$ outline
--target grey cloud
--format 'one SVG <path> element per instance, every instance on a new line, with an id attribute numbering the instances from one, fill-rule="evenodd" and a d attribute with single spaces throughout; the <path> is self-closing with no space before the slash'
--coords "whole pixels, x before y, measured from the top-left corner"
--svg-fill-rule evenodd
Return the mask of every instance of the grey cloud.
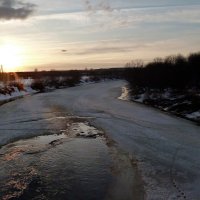
<path id="1" fill-rule="evenodd" d="M 135 51 L 143 47 L 144 47 L 148 46 L 146 44 L 140 45 L 142 44 L 126 44 L 122 45 L 123 44 L 119 45 L 114 45 L 104 46 L 94 47 L 90 47 L 82 49 L 76 50 L 75 51 L 70 53 L 70 51 L 66 53 L 73 55 L 86 55 L 99 54 L 116 53 L 126 53 Z"/>
<path id="2" fill-rule="evenodd" d="M 99 4 L 100 9 L 102 9 L 107 11 L 111 11 L 114 9 L 112 9 L 110 4 L 109 1 L 110 0 L 102 0 L 104 1 L 101 0 Z"/>
<path id="3" fill-rule="evenodd" d="M 4 20 L 19 19 L 25 19 L 31 15 L 34 10 L 36 6 L 35 4 L 29 3 L 24 3 L 23 1 L 15 0 L 0 0 L 0 20 Z"/>
<path id="4" fill-rule="evenodd" d="M 99 48 L 93 48 L 85 50 L 78 52 L 76 52 L 77 55 L 81 55 L 96 54 L 104 54 L 110 52 L 115 53 L 128 52 L 131 50 L 129 49 L 122 48 L 116 47 L 107 47 L 103 48 L 105 47 L 101 47 Z"/>
<path id="5" fill-rule="evenodd" d="M 112 11 L 112 10 L 109 0 L 100 0 L 96 1 L 90 0 L 84 0 L 84 3 L 87 10 L 90 11 L 101 10 L 108 11 Z"/>
<path id="6" fill-rule="evenodd" d="M 89 10 L 89 11 L 93 10 L 93 7 L 90 1 L 89 0 L 85 0 L 84 2 L 87 10 Z"/>

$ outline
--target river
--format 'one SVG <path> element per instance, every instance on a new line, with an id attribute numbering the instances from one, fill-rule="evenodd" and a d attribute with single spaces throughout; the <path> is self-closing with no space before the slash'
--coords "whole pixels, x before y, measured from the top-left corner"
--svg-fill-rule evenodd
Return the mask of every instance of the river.
<path id="1" fill-rule="evenodd" d="M 192 199 L 196 200 L 200 195 L 198 187 L 200 182 L 200 128 L 191 122 L 171 116 L 154 109 L 135 103 L 118 99 L 121 94 L 121 90 L 127 83 L 123 81 L 109 81 L 100 83 L 84 85 L 72 88 L 57 90 L 53 92 L 34 95 L 0 106 L 0 144 L 4 145 L 0 151 L 1 159 L 0 178 L 3 197 L 9 199 L 9 195 L 15 195 L 15 198 L 28 199 L 53 199 L 57 198 L 62 199 L 66 198 L 71 199 Z M 20 191 L 16 188 L 20 185 Z"/>

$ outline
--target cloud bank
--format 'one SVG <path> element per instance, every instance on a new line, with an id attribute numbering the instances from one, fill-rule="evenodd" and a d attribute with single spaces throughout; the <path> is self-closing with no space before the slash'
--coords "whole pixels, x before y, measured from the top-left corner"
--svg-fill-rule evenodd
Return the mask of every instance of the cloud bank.
<path id="1" fill-rule="evenodd" d="M 37 5 L 30 3 L 26 3 L 22 1 L 18 0 L 0 0 L 0 20 L 4 20 L 19 19 L 25 19 L 31 15 L 34 10 L 36 6 Z"/>

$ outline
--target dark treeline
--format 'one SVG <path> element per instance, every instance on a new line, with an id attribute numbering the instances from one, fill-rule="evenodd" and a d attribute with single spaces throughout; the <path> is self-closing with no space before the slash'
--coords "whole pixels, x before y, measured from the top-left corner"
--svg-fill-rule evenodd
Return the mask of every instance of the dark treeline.
<path id="1" fill-rule="evenodd" d="M 52 71 L 39 71 L 23 72 L 17 72 L 15 73 L 19 76 L 18 77 L 27 79 L 28 78 L 30 77 L 34 79 L 40 79 L 46 77 L 54 78 L 62 76 L 63 77 L 79 77 L 81 75 L 81 71 L 77 70 L 63 70 L 59 71 L 55 70 L 50 70 Z"/>
<path id="2" fill-rule="evenodd" d="M 91 81 L 98 81 L 104 79 L 126 79 L 132 86 L 137 87 L 153 88 L 158 89 L 172 88 L 176 89 L 195 88 L 200 88 L 200 52 L 198 53 L 193 53 L 186 57 L 179 55 L 173 56 L 169 56 L 163 59 L 157 58 L 153 61 L 145 65 L 141 62 L 137 61 L 137 62 L 126 63 L 126 67 L 122 68 L 99 69 L 81 70 L 59 71 L 52 71 L 30 72 L 19 72 L 17 75 L 24 78 L 31 77 L 35 79 L 46 77 L 50 77 L 53 81 L 57 77 L 61 76 L 66 77 L 73 79 L 77 83 L 83 75 L 89 76 Z"/>
<path id="3" fill-rule="evenodd" d="M 112 68 L 108 69 L 97 69 L 73 70 L 69 70 L 61 71 L 57 70 L 45 71 L 19 72 L 16 73 L 18 77 L 22 78 L 26 78 L 25 79 L 30 77 L 34 79 L 41 79 L 47 77 L 51 78 L 51 79 L 59 77 L 74 78 L 78 77 L 77 78 L 77 79 L 84 75 L 92 77 L 94 80 L 109 79 L 114 78 L 118 79 L 119 78 L 123 78 L 124 74 L 124 68 Z"/>
<path id="4" fill-rule="evenodd" d="M 193 53 L 186 57 L 180 55 L 174 56 L 170 56 L 164 59 L 158 58 L 144 66 L 140 61 L 140 63 L 136 62 L 128 63 L 127 62 L 124 76 L 127 81 L 134 87 L 139 86 L 137 87 L 142 87 L 160 89 L 169 88 L 180 89 L 184 89 L 193 87 L 196 88 L 200 88 L 200 53 Z"/>
<path id="5" fill-rule="evenodd" d="M 82 76 L 80 71 L 76 70 L 72 70 L 68 71 L 51 71 L 31 72 L 33 73 L 28 72 L 24 72 L 18 73 L 18 76 L 25 78 L 31 77 L 34 80 L 31 86 L 33 89 L 37 90 L 44 91 L 46 87 L 57 88 L 57 89 L 63 87 L 71 87 L 76 85 L 80 82 L 81 76 Z"/>
<path id="6" fill-rule="evenodd" d="M 124 77 L 124 68 L 111 68 L 107 69 L 94 69 L 86 70 L 82 70 L 82 74 L 85 74 L 83 75 L 89 76 L 91 81 L 98 81 L 104 79 L 123 79 Z"/>
<path id="7" fill-rule="evenodd" d="M 22 72 L 18 72 L 12 73 L 14 72 L 8 73 L 4 73 L 0 74 L 0 81 L 14 81 L 19 78 L 28 79 L 26 78 L 39 79 L 43 79 L 49 77 L 47 78 L 53 79 L 59 77 L 75 78 L 77 77 L 77 79 L 80 78 L 81 74 L 81 71 L 76 70 L 60 71 L 53 70 L 49 71 L 32 71 Z"/>
<path id="8" fill-rule="evenodd" d="M 34 80 L 33 81 L 31 87 L 36 90 L 43 91 L 48 87 L 51 88 L 71 87 L 80 83 L 83 76 L 88 76 L 87 81 L 93 82 L 97 82 L 101 80 L 110 79 L 120 79 L 124 78 L 124 68 L 112 68 L 110 69 L 92 69 L 86 70 L 88 69 L 82 70 L 63 70 L 39 71 L 38 70 L 26 72 L 4 73 L 0 74 L 0 81 L 4 82 L 4 85 L 8 86 L 9 84 L 21 85 L 20 80 L 22 79 L 26 79 L 30 78 Z"/>
<path id="9" fill-rule="evenodd" d="M 82 76 L 89 76 L 91 81 L 98 81 L 104 79 L 126 79 L 130 84 L 133 87 L 153 88 L 158 89 L 172 88 L 176 89 L 195 88 L 200 88 L 200 53 L 193 53 L 186 57 L 181 55 L 173 56 L 169 56 L 164 59 L 158 58 L 151 62 L 145 65 L 140 61 L 135 62 L 127 63 L 125 67 L 119 68 L 101 69 L 77 70 L 59 71 L 55 70 L 47 71 L 21 72 L 4 74 L 4 78 L 0 77 L 1 79 L 8 80 L 15 80 L 16 76 L 22 78 L 27 78 L 31 77 L 32 79 L 37 80 L 37 84 L 42 81 L 44 85 L 44 83 L 51 86 L 52 85 L 59 87 L 59 84 L 69 86 L 73 86 L 79 83 Z M 62 77 L 62 80 L 59 78 Z"/>

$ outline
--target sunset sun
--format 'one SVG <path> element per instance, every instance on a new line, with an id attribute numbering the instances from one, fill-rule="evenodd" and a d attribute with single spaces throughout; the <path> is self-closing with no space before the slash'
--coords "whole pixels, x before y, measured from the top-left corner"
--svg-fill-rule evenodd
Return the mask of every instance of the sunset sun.
<path id="1" fill-rule="evenodd" d="M 20 53 L 21 49 L 17 46 L 12 44 L 8 44 L 6 45 L 0 46 L 0 65 L 2 65 L 5 71 L 8 72 L 12 72 L 17 71 L 17 70 L 22 64 L 22 59 L 20 55 Z"/>

